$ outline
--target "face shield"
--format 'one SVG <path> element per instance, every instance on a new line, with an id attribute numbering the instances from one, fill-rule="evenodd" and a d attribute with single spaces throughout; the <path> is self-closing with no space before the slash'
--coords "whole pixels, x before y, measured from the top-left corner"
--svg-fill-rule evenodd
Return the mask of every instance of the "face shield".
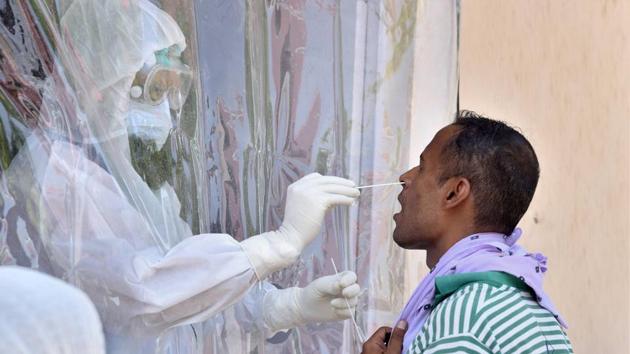
<path id="1" fill-rule="evenodd" d="M 155 106 L 167 98 L 173 103 L 176 110 L 181 108 L 190 87 L 190 70 L 177 58 L 186 48 L 185 35 L 171 16 L 147 0 L 126 1 L 122 0 L 95 1 L 91 0 L 76 0 L 63 6 L 64 12 L 60 21 L 64 44 L 72 55 L 67 59 L 77 70 L 81 105 L 85 113 L 91 141 L 98 142 L 114 139 L 121 141 L 125 139 L 128 131 L 126 117 L 135 94 L 143 102 L 137 101 L 133 108 L 139 110 L 139 104 Z"/>
<path id="2" fill-rule="evenodd" d="M 178 46 L 173 47 L 159 51 L 144 64 L 142 68 L 135 76 L 129 93 L 130 97 L 129 109 L 126 114 L 127 131 L 131 140 L 138 140 L 131 146 L 142 146 L 141 150 L 153 152 L 160 151 L 171 133 L 180 116 L 182 108 L 189 94 L 193 78 L 193 73 L 189 66 L 183 63 L 181 59 L 181 52 Z"/>
<path id="3" fill-rule="evenodd" d="M 155 106 L 162 104 L 167 99 L 170 110 L 179 111 L 182 107 L 188 95 L 192 83 L 193 75 L 192 71 L 189 66 L 183 63 L 181 59 L 181 52 L 177 46 L 161 50 L 155 53 L 155 57 L 145 63 L 141 70 L 136 74 L 130 90 L 130 95 L 133 100 L 139 103 L 143 103 Z"/>
<path id="4" fill-rule="evenodd" d="M 154 241 L 165 251 L 192 233 L 186 220 L 193 211 L 187 200 L 196 193 L 190 190 L 195 173 L 190 173 L 192 167 L 180 151 L 191 151 L 187 137 L 173 138 L 173 128 L 182 112 L 191 88 L 193 72 L 182 58 L 186 49 L 186 39 L 182 30 L 172 16 L 147 0 L 75 0 L 62 6 L 61 28 L 64 46 L 68 49 L 67 65 L 75 67 L 77 90 L 89 133 L 85 142 L 95 146 L 107 170 L 114 177 L 131 205 L 142 214 L 150 228 Z M 184 196 L 176 194 L 173 180 L 179 180 Z M 171 166 L 182 166 L 187 175 L 183 176 Z M 185 200 L 184 212 L 180 200 Z"/>

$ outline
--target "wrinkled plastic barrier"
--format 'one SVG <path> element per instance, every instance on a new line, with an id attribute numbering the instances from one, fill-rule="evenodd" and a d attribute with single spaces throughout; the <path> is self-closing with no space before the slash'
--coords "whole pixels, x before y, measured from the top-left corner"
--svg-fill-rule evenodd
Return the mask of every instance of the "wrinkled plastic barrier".
<path id="1" fill-rule="evenodd" d="M 55 184 L 41 186 L 37 160 L 48 152 L 27 147 L 28 138 L 46 141 L 38 147 L 44 149 L 56 141 L 68 142 L 82 151 L 89 159 L 115 176 L 130 203 L 156 231 L 152 240 L 165 252 L 195 233 L 226 232 L 239 240 L 278 227 L 282 219 L 286 189 L 291 182 L 312 171 L 351 178 L 360 185 L 395 181 L 407 167 L 412 105 L 427 106 L 421 95 L 413 98 L 414 55 L 432 54 L 435 70 L 423 70 L 427 75 L 426 92 L 439 92 L 441 112 L 454 111 L 456 74 L 457 2 L 440 0 L 308 1 L 163 0 L 155 3 L 174 18 L 186 37 L 187 46 L 182 59 L 195 70 L 196 79 L 175 128 L 162 148 L 154 150 L 124 135 L 119 146 L 102 146 L 100 132 L 114 129 L 92 118 L 99 107 L 84 104 L 92 99 L 89 79 L 67 55 L 68 48 L 62 47 L 60 20 L 70 1 L 6 1 L 0 4 L 0 183 L 0 262 L 36 268 L 64 279 L 80 287 L 85 285 L 50 261 L 57 256 L 48 242 L 55 212 L 40 204 L 41 188 L 55 188 Z M 356 270 L 363 292 L 355 317 L 363 332 L 391 323 L 406 300 L 403 296 L 404 264 L 401 250 L 390 241 L 399 186 L 365 190 L 354 207 L 334 209 L 328 216 L 322 233 L 293 266 L 270 277 L 277 287 L 303 286 L 316 277 L 333 273 L 332 257 L 340 270 Z M 266 338 L 244 322 L 239 308 L 230 308 L 206 323 L 197 325 L 194 340 L 203 353 L 321 353 L 358 352 L 360 347 L 352 321 L 310 325 Z M 91 217 L 80 192 L 65 198 L 66 221 Z M 70 242 L 81 242 L 81 225 L 63 225 Z M 120 167 L 117 149 L 127 143 L 131 165 Z M 147 206 L 147 193 L 157 193 L 161 203 Z M 419 52 L 415 36 L 420 31 L 428 37 Z M 440 24 L 439 41 L 425 26 Z M 142 180 L 125 176 L 131 167 Z M 85 188 L 89 189 L 94 176 L 84 176 Z M 122 45 L 103 56 L 124 50 Z"/>

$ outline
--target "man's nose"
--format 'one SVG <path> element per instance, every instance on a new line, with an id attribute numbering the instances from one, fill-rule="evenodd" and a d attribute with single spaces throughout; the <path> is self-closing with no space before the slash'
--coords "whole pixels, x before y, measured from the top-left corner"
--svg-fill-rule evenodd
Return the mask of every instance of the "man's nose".
<path id="1" fill-rule="evenodd" d="M 408 186 L 411 180 L 411 172 L 414 170 L 412 169 L 404 173 L 399 177 L 399 181 L 403 183 L 403 188 L 406 186 Z"/>

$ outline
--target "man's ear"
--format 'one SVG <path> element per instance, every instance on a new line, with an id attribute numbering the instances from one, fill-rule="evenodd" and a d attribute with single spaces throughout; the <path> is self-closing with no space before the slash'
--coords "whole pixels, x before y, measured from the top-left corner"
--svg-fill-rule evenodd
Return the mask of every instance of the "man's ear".
<path id="1" fill-rule="evenodd" d="M 463 177 L 453 177 L 446 181 L 443 186 L 443 194 L 442 192 L 443 199 L 442 201 L 444 208 L 449 209 L 457 206 L 464 202 L 469 197 L 471 192 L 469 180 Z"/>

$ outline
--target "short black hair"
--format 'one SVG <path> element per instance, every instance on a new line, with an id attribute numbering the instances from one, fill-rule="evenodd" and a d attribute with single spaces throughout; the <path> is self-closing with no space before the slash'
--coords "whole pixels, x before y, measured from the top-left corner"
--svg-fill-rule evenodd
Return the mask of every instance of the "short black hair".
<path id="1" fill-rule="evenodd" d="M 510 235 L 528 208 L 534 194 L 538 181 L 540 172 L 538 160 L 533 148 L 529 142 L 522 134 L 505 123 L 488 118 L 471 111 L 462 110 L 458 113 L 453 125 L 460 128 L 445 145 L 441 153 L 443 164 L 438 183 L 442 184 L 452 177 L 463 177 L 468 179 L 471 185 L 471 192 L 474 197 L 476 210 L 475 223 L 477 227 L 496 228 L 500 232 Z"/>

